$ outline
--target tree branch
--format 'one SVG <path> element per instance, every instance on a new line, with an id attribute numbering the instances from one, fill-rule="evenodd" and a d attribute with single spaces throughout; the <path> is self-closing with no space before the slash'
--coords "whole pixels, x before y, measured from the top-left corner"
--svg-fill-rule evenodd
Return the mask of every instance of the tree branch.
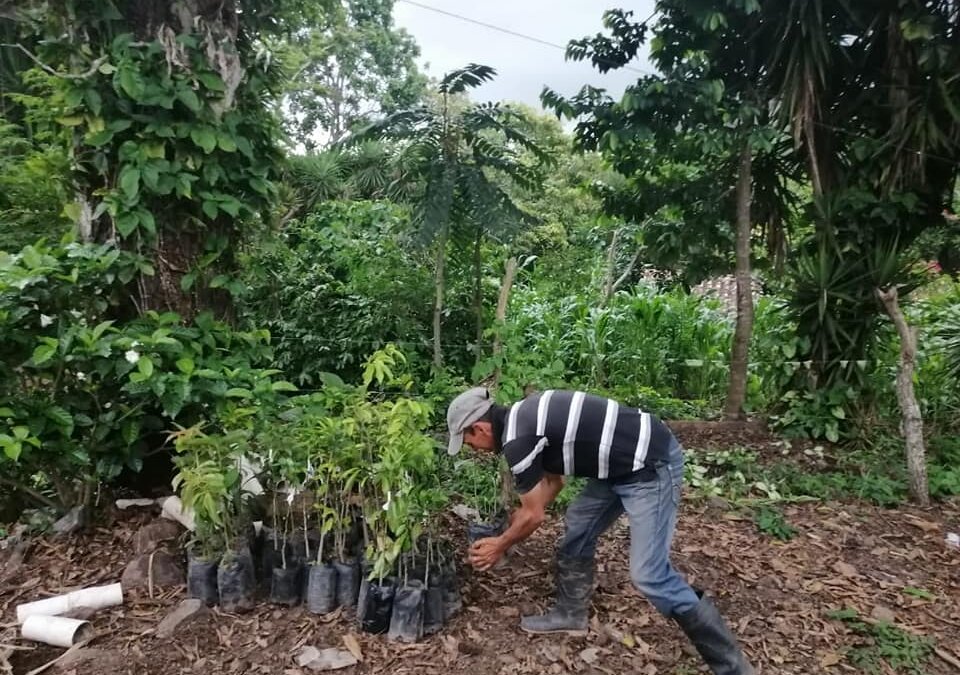
<path id="1" fill-rule="evenodd" d="M 630 262 L 622 274 L 612 285 L 610 289 L 610 295 L 612 296 L 624 284 L 631 274 L 641 255 L 641 250 L 639 246 Z"/>
<path id="2" fill-rule="evenodd" d="M 98 70 L 108 59 L 107 55 L 102 56 L 92 62 L 90 69 L 86 72 L 82 74 L 62 73 L 56 70 L 52 67 L 44 63 L 35 55 L 26 48 L 22 44 L 0 43 L 0 47 L 19 49 L 21 51 L 44 71 L 53 76 L 70 80 L 84 80 L 89 78 L 95 74 Z"/>
<path id="3" fill-rule="evenodd" d="M 33 489 L 21 484 L 16 481 L 2 477 L 0 477 L 0 483 L 8 486 L 23 493 L 39 503 L 52 508 L 59 512 L 63 511 L 61 506 L 51 499 Z"/>

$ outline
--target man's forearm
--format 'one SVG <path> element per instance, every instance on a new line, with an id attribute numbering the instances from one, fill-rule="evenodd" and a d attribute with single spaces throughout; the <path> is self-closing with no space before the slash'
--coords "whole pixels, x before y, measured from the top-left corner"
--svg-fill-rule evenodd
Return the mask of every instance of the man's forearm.
<path id="1" fill-rule="evenodd" d="M 497 538 L 501 541 L 502 548 L 505 551 L 515 544 L 526 539 L 541 525 L 544 519 L 542 515 L 533 514 L 521 508 L 515 511 L 512 515 L 509 528 Z"/>

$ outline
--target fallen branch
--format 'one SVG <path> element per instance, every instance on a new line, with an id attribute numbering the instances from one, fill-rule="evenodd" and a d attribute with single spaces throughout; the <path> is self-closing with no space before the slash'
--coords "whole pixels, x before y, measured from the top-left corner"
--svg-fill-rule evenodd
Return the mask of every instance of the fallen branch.
<path id="1" fill-rule="evenodd" d="M 52 508 L 59 513 L 63 512 L 61 506 L 51 499 L 31 488 L 11 479 L 0 477 L 0 484 L 6 485 L 23 493 L 38 502 L 44 505 Z"/>
<path id="2" fill-rule="evenodd" d="M 26 675 L 38 675 L 64 659 L 68 656 L 78 651 L 97 638 L 95 636 L 79 642 L 67 649 L 64 653 L 47 663 L 26 673 Z"/>
<path id="3" fill-rule="evenodd" d="M 93 61 L 89 70 L 83 74 L 63 73 L 44 63 L 40 59 L 21 44 L 0 43 L 0 47 L 4 47 L 18 49 L 22 52 L 44 71 L 53 76 L 70 80 L 84 80 L 93 76 L 108 59 L 107 55 L 102 56 Z"/>
<path id="4" fill-rule="evenodd" d="M 959 660 L 948 653 L 944 650 L 938 647 L 934 647 L 934 653 L 947 663 L 951 665 L 959 671 L 960 671 L 960 660 Z"/>
<path id="5" fill-rule="evenodd" d="M 8 559 L 4 565 L 0 566 L 0 582 L 6 582 L 7 579 L 12 578 L 22 565 L 30 548 L 31 542 L 28 540 L 22 540 L 15 545 Z M 0 626 L 1 630 L 5 626 Z"/>

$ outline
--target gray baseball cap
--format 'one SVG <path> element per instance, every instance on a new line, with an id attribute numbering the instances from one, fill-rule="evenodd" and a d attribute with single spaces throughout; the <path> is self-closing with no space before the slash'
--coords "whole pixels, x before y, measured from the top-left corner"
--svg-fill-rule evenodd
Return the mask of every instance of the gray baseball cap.
<path id="1" fill-rule="evenodd" d="M 484 416 L 493 404 L 489 390 L 483 387 L 474 387 L 457 396 L 449 405 L 447 413 L 447 420 L 450 437 L 448 448 L 448 454 L 453 455 L 457 454 L 463 446 L 463 431 Z"/>

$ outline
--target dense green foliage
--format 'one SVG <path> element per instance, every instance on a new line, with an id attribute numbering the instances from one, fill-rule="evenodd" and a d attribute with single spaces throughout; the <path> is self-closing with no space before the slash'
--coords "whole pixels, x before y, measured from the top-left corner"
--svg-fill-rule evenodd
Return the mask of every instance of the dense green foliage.
<path id="1" fill-rule="evenodd" d="M 508 102 L 476 103 L 473 90 L 496 76 L 491 67 L 472 63 L 428 84 L 415 65 L 417 45 L 391 22 L 391 0 L 281 1 L 145 5 L 73 0 L 60 3 L 27 2 L 1 24 L 0 123 L 0 460 L 3 483 L 58 508 L 89 503 L 98 485 L 175 446 L 179 488 L 202 522 L 197 543 L 209 557 L 229 552 L 258 508 L 286 538 L 306 519 L 341 556 L 358 505 L 379 575 L 420 542 L 449 492 L 489 518 L 502 506 L 492 466 L 463 459 L 444 463 L 429 432 L 440 428 L 446 401 L 467 383 L 496 380 L 500 400 L 516 400 L 530 389 L 579 386 L 673 418 L 718 418 L 728 394 L 737 312 L 735 302 L 690 292 L 691 286 L 749 261 L 758 289 L 742 409 L 768 419 L 782 435 L 839 444 L 811 463 L 767 463 L 739 451 L 690 454 L 688 480 L 700 494 L 723 494 L 753 507 L 759 530 L 785 540 L 794 532 L 775 503 L 797 499 L 863 498 L 889 506 L 907 495 L 895 380 L 901 346 L 875 290 L 896 285 L 920 339 L 915 386 L 926 425 L 931 493 L 939 498 L 960 492 L 957 412 L 960 408 L 960 286 L 940 269 L 956 269 L 954 199 L 960 132 L 956 41 L 942 3 L 788 2 L 729 0 L 713 4 L 660 0 L 656 17 L 644 25 L 620 9 L 605 14 L 605 34 L 571 42 L 568 55 L 605 71 L 627 64 L 647 45 L 658 73 L 641 76 L 617 99 L 589 86 L 570 98 L 546 90 L 546 107 L 577 122 L 571 135 L 556 119 Z M 288 507 L 258 503 L 243 485 L 256 471 L 271 495 L 295 494 Z M 511 290 L 503 322 L 494 317 L 498 294 Z M 515 260 L 518 272 L 509 289 L 501 288 L 504 271 Z"/>
<path id="2" fill-rule="evenodd" d="M 426 78 L 420 74 L 415 63 L 419 48 L 409 34 L 392 26 L 393 0 L 348 0 L 330 4 L 330 11 L 324 12 L 319 23 L 292 34 L 285 42 L 285 60 L 291 73 L 286 85 L 285 99 L 290 115 L 291 136 L 310 150 L 336 143 L 344 136 L 377 116 L 410 106 L 418 102 L 424 91 Z"/>
<path id="3" fill-rule="evenodd" d="M 306 219 L 289 227 L 272 243 L 258 248 L 246 263 L 248 292 L 241 304 L 253 323 L 268 328 L 274 341 L 277 365 L 302 387 L 317 387 L 324 372 L 337 372 L 347 376 L 358 371 L 367 354 L 391 341 L 410 343 L 405 351 L 415 357 L 417 342 L 422 344 L 421 354 L 429 348 L 431 278 L 426 257 L 403 242 L 409 239 L 411 227 L 406 210 L 383 202 L 328 202 L 314 210 Z"/>
<path id="4" fill-rule="evenodd" d="M 187 324 L 177 314 L 151 312 L 125 320 L 109 318 L 123 299 L 124 287 L 136 273 L 150 273 L 148 261 L 110 246 L 71 243 L 64 246 L 28 246 L 16 255 L 0 254 L 0 412 L 7 430 L 0 434 L 0 460 L 6 477 L 28 482 L 40 476 L 54 484 L 61 505 L 87 504 L 98 481 L 114 479 L 124 466 L 138 471 L 147 452 L 159 446 L 175 425 L 218 424 L 224 416 L 236 422 L 255 415 L 291 385 L 275 378 L 279 371 L 264 369 L 271 359 L 266 331 L 239 332 L 203 313 Z"/>

